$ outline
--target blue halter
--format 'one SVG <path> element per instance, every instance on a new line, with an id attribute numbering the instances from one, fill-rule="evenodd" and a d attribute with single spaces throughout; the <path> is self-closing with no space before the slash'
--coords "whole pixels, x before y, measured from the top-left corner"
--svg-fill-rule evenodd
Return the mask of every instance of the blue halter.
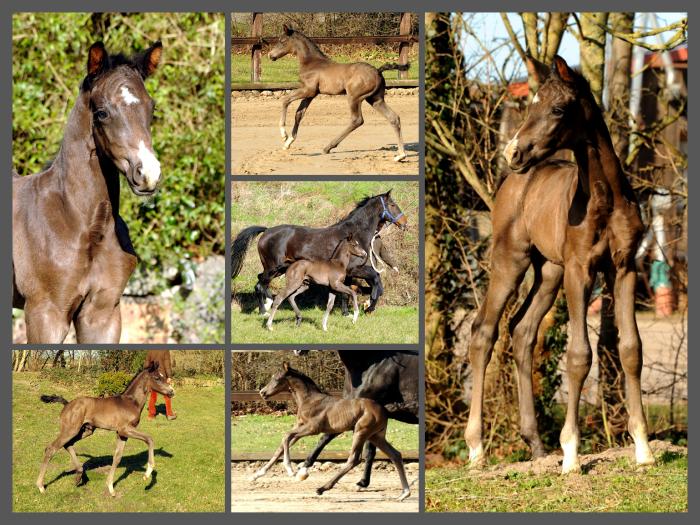
<path id="1" fill-rule="evenodd" d="M 380 217 L 382 219 L 388 219 L 391 223 L 396 224 L 400 218 L 404 215 L 402 212 L 395 216 L 391 213 L 387 207 L 385 202 L 383 196 L 380 196 L 380 201 L 382 205 L 383 209 L 382 213 Z"/>

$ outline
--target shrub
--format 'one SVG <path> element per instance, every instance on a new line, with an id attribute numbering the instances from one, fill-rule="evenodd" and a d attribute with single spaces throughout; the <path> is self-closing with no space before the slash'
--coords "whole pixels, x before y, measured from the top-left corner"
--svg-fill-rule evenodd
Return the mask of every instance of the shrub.
<path id="1" fill-rule="evenodd" d="M 115 371 L 111 372 L 103 372 L 98 378 L 95 392 L 97 396 L 105 397 L 118 395 L 122 393 L 128 385 L 133 377 L 131 374 L 121 371 Z"/>

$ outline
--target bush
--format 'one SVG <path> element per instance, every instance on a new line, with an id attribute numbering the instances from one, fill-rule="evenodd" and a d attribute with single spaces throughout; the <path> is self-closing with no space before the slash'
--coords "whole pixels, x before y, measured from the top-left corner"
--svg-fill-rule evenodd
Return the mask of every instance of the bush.
<path id="1" fill-rule="evenodd" d="M 135 197 L 125 183 L 121 185 L 121 214 L 129 227 L 134 246 L 141 260 L 139 270 L 157 275 L 162 287 L 166 286 L 162 267 L 174 267 L 181 269 L 191 261 L 199 261 L 213 252 L 223 254 L 224 220 L 224 18 L 222 14 L 202 13 L 17 13 L 13 18 L 13 167 L 22 175 L 38 172 L 59 148 L 66 120 L 78 93 L 78 87 L 85 74 L 87 50 L 94 41 L 103 40 L 109 51 L 131 53 L 142 50 L 156 40 L 163 41 L 163 57 L 158 71 L 146 81 L 148 92 L 158 102 L 152 129 L 154 147 L 161 163 L 164 178 L 161 190 L 153 197 L 145 200 Z"/>
<path id="2" fill-rule="evenodd" d="M 126 388 L 130 382 L 133 376 L 131 374 L 121 371 L 115 371 L 113 372 L 107 372 L 103 373 L 98 377 L 97 384 L 95 391 L 96 395 L 102 397 L 107 397 L 121 394 Z"/>

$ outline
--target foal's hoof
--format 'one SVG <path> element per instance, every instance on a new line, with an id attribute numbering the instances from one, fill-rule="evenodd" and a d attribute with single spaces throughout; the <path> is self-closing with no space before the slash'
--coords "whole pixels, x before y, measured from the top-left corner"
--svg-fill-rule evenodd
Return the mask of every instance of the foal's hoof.
<path id="1" fill-rule="evenodd" d="M 43 494 L 45 493 L 45 487 L 42 485 L 38 485 L 37 483 L 37 487 L 40 493 Z"/>
<path id="2" fill-rule="evenodd" d="M 396 162 L 399 162 L 406 158 L 407 156 L 407 154 L 405 153 L 401 153 L 397 155 L 392 159 Z"/>
<path id="3" fill-rule="evenodd" d="M 361 488 L 366 488 L 369 486 L 369 482 L 367 480 L 363 479 L 362 479 L 356 483 L 357 486 Z"/>
<path id="4" fill-rule="evenodd" d="M 401 494 L 397 499 L 398 501 L 402 501 L 406 499 L 410 496 L 411 493 L 409 489 L 404 489 Z"/>
<path id="5" fill-rule="evenodd" d="M 562 468 L 562 475 L 579 474 L 583 471 L 582 470 L 579 462 L 577 461 L 570 464 L 564 465 L 563 463 Z"/>
<path id="6" fill-rule="evenodd" d="M 325 154 L 329 154 L 332 148 L 330 147 L 326 147 L 323 149 L 323 153 Z"/>
<path id="7" fill-rule="evenodd" d="M 317 488 L 316 491 L 317 495 L 322 495 L 325 491 L 326 489 L 323 487 L 319 487 L 321 488 Z"/>
<path id="8" fill-rule="evenodd" d="M 298 481 L 302 481 L 306 480 L 309 476 L 308 469 L 305 467 L 301 467 L 297 472 L 295 479 Z"/>
<path id="9" fill-rule="evenodd" d="M 265 326 L 268 331 L 272 332 L 273 330 L 272 326 L 268 324 L 265 325 Z"/>

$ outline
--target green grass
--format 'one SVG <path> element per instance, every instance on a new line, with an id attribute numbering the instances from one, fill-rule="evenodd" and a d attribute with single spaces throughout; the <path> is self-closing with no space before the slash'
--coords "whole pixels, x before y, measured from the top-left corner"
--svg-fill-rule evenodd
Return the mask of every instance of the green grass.
<path id="1" fill-rule="evenodd" d="M 224 384 L 207 387 L 176 386 L 177 395 L 173 400 L 173 407 L 178 414 L 178 420 L 169 422 L 161 415 L 149 422 L 145 408 L 138 428 L 154 437 L 156 469 L 150 483 L 142 479 L 147 457 L 147 448 L 143 442 L 131 439 L 127 442 L 122 460 L 116 472 L 114 486 L 118 496 L 113 498 L 108 495 L 105 482 L 115 447 L 115 434 L 100 429 L 90 437 L 76 444 L 77 457 L 86 464 L 87 484 L 75 487 L 70 458 L 64 450 L 59 451 L 50 462 L 45 481 L 46 493 L 41 495 L 35 485 L 45 446 L 56 437 L 61 406 L 39 402 L 39 394 L 59 394 L 70 400 L 79 395 L 92 395 L 93 381 L 88 381 L 83 387 L 52 384 L 37 373 L 24 372 L 13 374 L 13 511 L 22 512 L 222 512 L 224 508 L 224 445 Z M 159 396 L 159 409 L 163 409 L 162 400 Z"/>
<path id="2" fill-rule="evenodd" d="M 318 308 L 304 308 L 300 306 L 303 318 L 302 325 L 296 328 L 294 312 L 290 309 L 280 309 L 275 316 L 272 331 L 267 330 L 263 325 L 263 318 L 255 311 L 251 313 L 243 313 L 235 308 L 232 313 L 232 341 L 241 343 L 319 343 L 416 344 L 418 340 L 418 309 L 414 307 L 380 306 L 374 313 L 367 315 L 361 313 L 356 324 L 352 324 L 351 317 L 343 317 L 337 305 L 328 320 L 328 331 L 324 332 L 321 328 L 321 320 L 325 310 Z"/>
<path id="3" fill-rule="evenodd" d="M 664 454 L 658 464 L 652 468 L 636 470 L 628 459 L 619 459 L 606 466 L 602 473 L 598 467 L 595 474 L 562 476 L 557 474 L 536 474 L 516 472 L 489 478 L 471 474 L 464 466 L 427 469 L 426 474 L 426 510 L 430 512 L 685 512 L 688 508 L 687 477 L 687 457 L 674 454 Z"/>
<path id="4" fill-rule="evenodd" d="M 299 65 L 296 58 L 284 57 L 274 62 L 264 55 L 261 62 L 262 72 L 261 82 L 299 82 Z M 363 61 L 377 67 L 389 62 L 397 62 L 399 56 L 394 52 L 377 52 L 348 55 L 330 55 L 333 60 L 340 63 L 349 63 Z M 232 84 L 251 82 L 250 72 L 251 62 L 249 54 L 233 54 L 232 59 Z M 417 56 L 413 56 L 410 60 L 410 68 L 408 72 L 408 79 L 418 79 L 419 65 Z M 387 80 L 398 79 L 397 71 L 388 71 L 383 74 Z"/>
<path id="5" fill-rule="evenodd" d="M 232 451 L 239 453 L 266 452 L 273 453 L 279 445 L 283 436 L 294 427 L 296 417 L 292 415 L 262 415 L 252 414 L 244 416 L 237 416 L 232 418 Z M 401 451 L 417 450 L 419 445 L 418 426 L 389 420 L 387 431 L 387 440 L 396 448 Z M 325 449 L 331 451 L 349 451 L 351 446 L 352 432 L 345 432 L 330 443 Z M 312 451 L 318 442 L 319 436 L 306 436 L 293 445 L 293 451 L 308 453 Z"/>

